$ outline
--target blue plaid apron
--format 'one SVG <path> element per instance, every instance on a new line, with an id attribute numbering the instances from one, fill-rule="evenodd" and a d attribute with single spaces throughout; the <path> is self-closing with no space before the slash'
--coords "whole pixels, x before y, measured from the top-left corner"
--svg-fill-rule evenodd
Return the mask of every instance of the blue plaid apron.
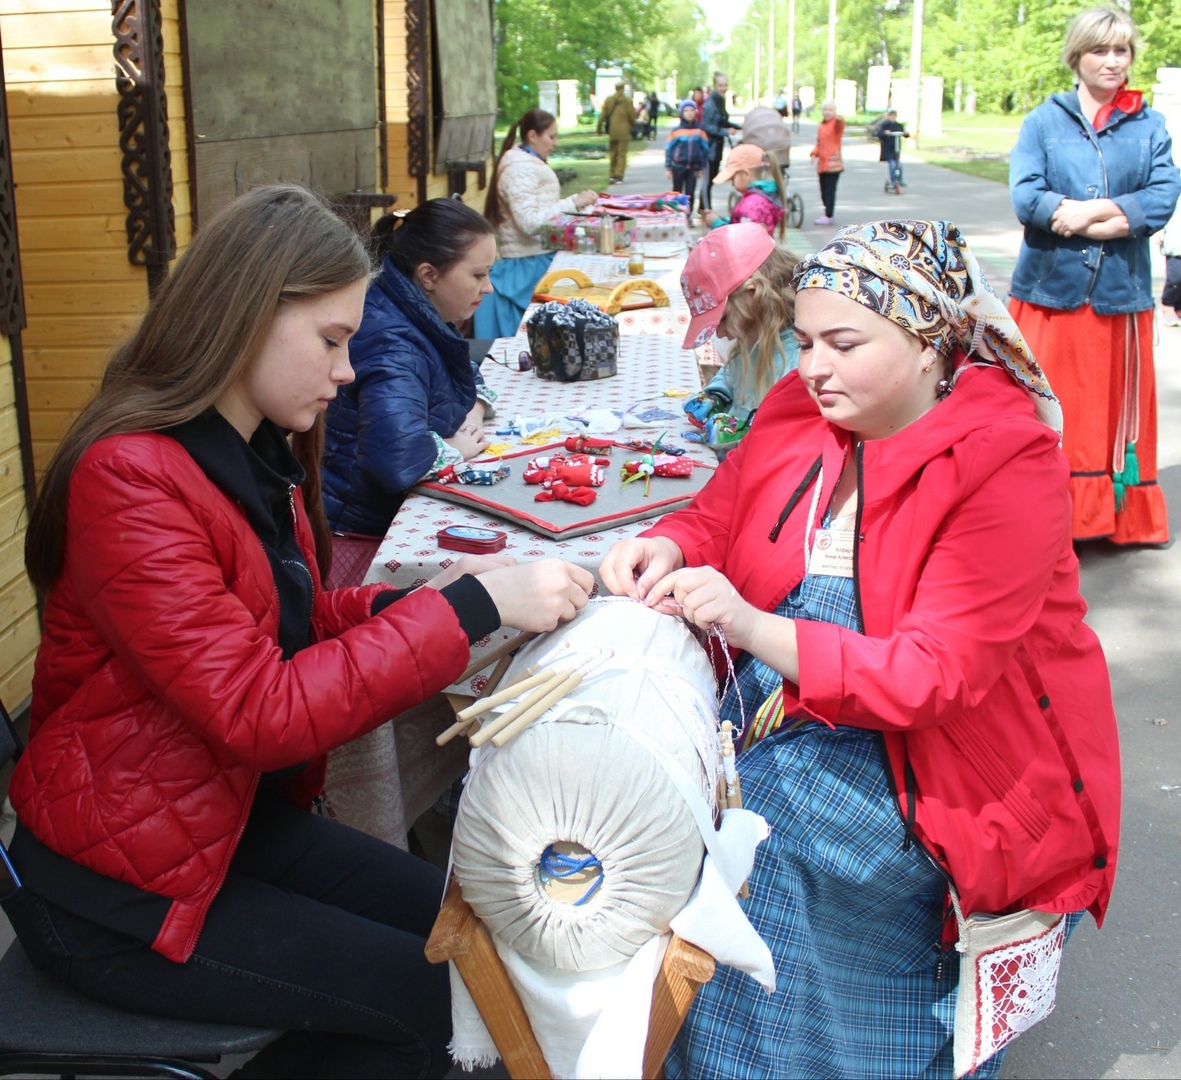
<path id="1" fill-rule="evenodd" d="M 916 844 L 903 849 L 904 829 L 888 785 L 880 735 L 874 732 L 809 722 L 790 729 L 790 720 L 776 731 L 739 754 L 744 805 L 766 817 L 772 834 L 758 849 L 744 910 L 775 956 L 779 990 L 772 996 L 738 970 L 720 965 L 712 982 L 703 986 L 665 1064 L 669 1078 L 952 1077 L 952 1041 L 958 968 L 953 956 L 936 979 L 945 882 Z M 775 611 L 790 618 L 830 622 L 858 630 L 853 579 L 810 574 Z M 736 665 L 737 685 L 723 696 L 722 716 L 740 726 L 739 692 L 747 721 L 783 680 L 768 667 L 745 653 Z M 989 1060 L 975 1075 L 986 1080 L 998 1074 L 1003 1053 Z"/>

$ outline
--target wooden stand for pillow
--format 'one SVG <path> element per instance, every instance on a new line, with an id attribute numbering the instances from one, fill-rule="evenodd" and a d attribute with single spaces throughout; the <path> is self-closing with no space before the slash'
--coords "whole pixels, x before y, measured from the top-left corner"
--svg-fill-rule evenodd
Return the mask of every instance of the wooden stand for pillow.
<path id="1" fill-rule="evenodd" d="M 431 963 L 454 962 L 489 1032 L 511 1077 L 550 1080 L 551 1074 L 520 1001 L 485 927 L 462 897 L 458 882 L 452 878 L 424 953 Z M 700 986 L 712 979 L 716 963 L 709 954 L 673 934 L 654 986 L 642 1075 L 646 1078 L 663 1078 L 663 1062 Z"/>

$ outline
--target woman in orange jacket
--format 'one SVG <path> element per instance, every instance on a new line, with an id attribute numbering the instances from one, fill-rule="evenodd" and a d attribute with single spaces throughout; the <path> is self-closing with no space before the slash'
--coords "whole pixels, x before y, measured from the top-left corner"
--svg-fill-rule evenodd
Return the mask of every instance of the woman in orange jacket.
<path id="1" fill-rule="evenodd" d="M 828 225 L 834 223 L 836 191 L 841 172 L 843 172 L 842 141 L 846 122 L 837 114 L 835 102 L 827 100 L 821 104 L 822 121 L 818 127 L 816 143 L 810 154 L 816 165 L 824 214 L 815 220 L 817 225 Z"/>

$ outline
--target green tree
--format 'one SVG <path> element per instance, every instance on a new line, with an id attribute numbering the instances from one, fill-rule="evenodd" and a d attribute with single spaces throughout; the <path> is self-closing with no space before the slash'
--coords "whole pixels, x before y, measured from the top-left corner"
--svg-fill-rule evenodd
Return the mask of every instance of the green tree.
<path id="1" fill-rule="evenodd" d="M 638 87 L 651 87 L 656 78 L 671 75 L 674 68 L 688 80 L 704 66 L 705 45 L 711 40 L 696 0 L 582 0 L 497 0 L 495 10 L 498 97 L 501 114 L 513 119 L 537 103 L 539 81 L 549 79 L 577 79 L 587 88 L 593 85 L 596 68 L 620 66 Z"/>
<path id="2" fill-rule="evenodd" d="M 634 72 L 648 79 L 658 79 L 662 88 L 665 78 L 676 74 L 678 98 L 683 98 L 695 86 L 704 86 L 709 78 L 709 50 L 721 40 L 706 27 L 704 14 L 697 0 L 665 0 L 659 13 L 659 23 L 643 44 L 633 63 Z"/>

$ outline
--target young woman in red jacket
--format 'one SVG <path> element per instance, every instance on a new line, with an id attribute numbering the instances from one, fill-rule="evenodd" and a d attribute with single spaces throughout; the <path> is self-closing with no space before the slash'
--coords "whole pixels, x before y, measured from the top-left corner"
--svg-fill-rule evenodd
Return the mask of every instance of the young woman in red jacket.
<path id="1" fill-rule="evenodd" d="M 289 1030 L 244 1067 L 241 1075 L 353 1077 L 443 1075 L 450 1022 L 447 973 L 422 956 L 444 882 L 435 867 L 308 811 L 323 784 L 325 753 L 445 688 L 469 660 L 469 644 L 501 624 L 549 630 L 585 604 L 593 584 L 589 573 L 556 560 L 518 566 L 500 556 L 466 557 L 428 587 L 399 593 L 380 586 L 322 591 L 328 532 L 318 492 L 323 413 L 339 388 L 353 379 L 347 348 L 360 320 L 371 267 L 362 241 L 318 199 L 301 188 L 275 185 L 242 196 L 201 228 L 50 463 L 31 519 L 25 556 L 31 579 L 44 596 L 44 633 L 35 668 L 29 743 L 11 782 L 19 822 L 10 851 L 26 888 L 6 907 L 33 962 L 95 998 L 139 1012 Z"/>
<path id="2" fill-rule="evenodd" d="M 951 1077 L 958 964 L 940 949 L 950 882 L 968 915 L 1029 909 L 1102 919 L 1112 890 L 1118 838 L 1120 777 L 1117 735 L 1107 668 L 1098 640 L 1086 624 L 1071 539 L 1068 466 L 1059 446 L 1060 411 L 1010 316 L 989 289 L 957 229 L 945 222 L 890 221 L 842 229 L 826 248 L 802 261 L 795 278 L 800 367 L 770 390 L 750 431 L 694 501 L 639 537 L 611 548 L 600 571 L 608 587 L 724 635 L 737 673 L 721 712 L 745 732 L 739 761 L 745 805 L 768 818 L 772 833 L 757 853 L 746 912 L 773 951 L 780 979 L 776 996 L 727 967 L 702 991 L 666 1066 L 669 1077 Z M 976 1076 L 996 1076 L 1003 1051 L 978 1065 Z M 697 313 L 695 323 L 720 318 L 721 308 Z"/>

